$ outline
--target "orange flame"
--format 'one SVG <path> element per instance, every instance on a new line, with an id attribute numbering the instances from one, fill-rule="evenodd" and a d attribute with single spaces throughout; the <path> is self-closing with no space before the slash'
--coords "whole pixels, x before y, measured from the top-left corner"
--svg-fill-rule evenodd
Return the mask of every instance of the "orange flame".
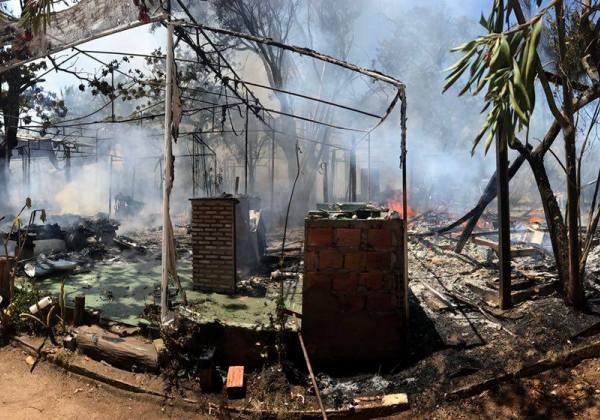
<path id="1" fill-rule="evenodd" d="M 401 217 L 404 217 L 402 200 L 390 199 L 387 203 L 387 208 L 392 211 L 395 211 L 399 213 Z M 413 209 L 409 206 L 407 206 L 407 214 L 408 218 L 410 218 L 414 217 L 415 213 Z"/>

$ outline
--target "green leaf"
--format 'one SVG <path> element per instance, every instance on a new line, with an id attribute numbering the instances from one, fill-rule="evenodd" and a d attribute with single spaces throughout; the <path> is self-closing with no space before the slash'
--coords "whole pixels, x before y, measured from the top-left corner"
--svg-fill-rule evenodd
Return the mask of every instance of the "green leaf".
<path id="1" fill-rule="evenodd" d="M 443 88 L 443 92 L 447 91 L 460 77 L 468 67 L 468 61 L 465 61 L 462 67 L 457 68 L 457 69 L 447 77 L 447 81 Z"/>
<path id="2" fill-rule="evenodd" d="M 528 118 L 526 114 L 522 109 L 519 104 L 515 96 L 514 88 L 512 83 L 508 83 L 508 87 L 510 92 L 510 100 L 512 108 L 514 109 L 516 113 L 524 124 L 528 124 Z"/>
<path id="3" fill-rule="evenodd" d="M 511 54 L 510 46 L 507 40 L 507 36 L 502 35 L 500 38 L 500 50 L 501 56 L 503 60 L 502 62 L 503 64 L 510 63 L 511 59 L 512 59 Z"/>
<path id="4" fill-rule="evenodd" d="M 482 12 L 479 20 L 479 24 L 484 28 L 489 31 L 489 26 L 488 22 L 485 18 L 483 14 Z"/>
<path id="5" fill-rule="evenodd" d="M 490 132 L 486 139 L 484 143 L 485 149 L 484 153 L 487 154 L 492 143 L 494 138 L 495 130 L 490 130 Z"/>
<path id="6" fill-rule="evenodd" d="M 466 43 L 460 45 L 451 49 L 450 51 L 452 52 L 465 51 L 470 50 L 476 45 L 477 41 L 478 40 L 473 40 Z"/>
<path id="7" fill-rule="evenodd" d="M 528 84 L 534 81 L 535 75 L 534 68 L 536 55 L 537 45 L 539 40 L 539 36 L 543 25 L 543 21 L 541 18 L 534 26 L 528 40 L 527 51 L 525 65 L 525 79 Z"/>
<path id="8" fill-rule="evenodd" d="M 513 75 L 514 83 L 516 88 L 517 98 L 523 101 L 526 110 L 528 111 L 532 109 L 531 103 L 528 96 L 527 90 L 525 86 L 523 81 L 518 63 L 513 58 Z"/>
<path id="9" fill-rule="evenodd" d="M 470 58 L 477 50 L 473 48 L 456 62 L 451 66 L 449 68 L 445 69 L 445 72 L 452 72 L 456 71 L 460 68 L 466 64 L 468 64 L 468 61 Z"/>

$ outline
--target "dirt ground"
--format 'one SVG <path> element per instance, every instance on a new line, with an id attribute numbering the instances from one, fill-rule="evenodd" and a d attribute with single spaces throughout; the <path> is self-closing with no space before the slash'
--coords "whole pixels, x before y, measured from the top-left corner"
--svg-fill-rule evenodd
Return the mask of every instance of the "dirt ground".
<path id="1" fill-rule="evenodd" d="M 2 419 L 44 419 L 53 418 L 76 419 L 103 419 L 108 417 L 115 419 L 207 418 L 207 416 L 186 408 L 169 405 L 159 398 L 147 397 L 121 391 L 62 371 L 45 362 L 39 363 L 32 374 L 28 372 L 30 367 L 26 362 L 27 355 L 19 349 L 7 346 L 0 349 L 0 411 Z M 474 397 L 464 400 L 440 404 L 431 411 L 420 411 L 417 407 L 393 417 L 401 418 L 454 419 L 487 418 L 571 418 L 600 419 L 600 359 L 585 360 L 573 368 L 553 370 L 534 377 L 505 384 Z"/>
<path id="2" fill-rule="evenodd" d="M 27 355 L 22 350 L 7 346 L 0 349 L 0 418 L 4 420 L 23 419 L 48 419 L 52 418 L 73 419 L 128 419 L 207 418 L 198 414 L 167 404 L 160 398 L 142 396 L 118 390 L 58 369 L 47 362 L 40 362 L 32 373 L 29 373 L 30 367 L 26 362 Z"/>
<path id="3" fill-rule="evenodd" d="M 555 369 L 530 378 L 523 379 L 504 384 L 473 397 L 440 405 L 432 411 L 424 413 L 405 412 L 397 418 L 458 419 L 521 419 L 525 418 L 544 419 L 569 419 L 573 418 L 590 419 L 600 419 L 600 359 L 591 359 L 583 361 L 573 368 Z"/>

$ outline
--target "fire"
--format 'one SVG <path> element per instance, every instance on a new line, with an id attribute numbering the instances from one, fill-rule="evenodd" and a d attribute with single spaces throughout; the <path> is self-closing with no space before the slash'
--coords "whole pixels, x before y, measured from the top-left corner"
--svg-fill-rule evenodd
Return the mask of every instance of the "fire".
<path id="1" fill-rule="evenodd" d="M 390 199 L 387 203 L 387 207 L 389 210 L 398 212 L 402 217 L 404 217 L 403 212 L 403 207 L 402 200 Z M 413 209 L 409 206 L 407 204 L 407 214 L 408 218 L 410 218 L 414 217 L 415 213 Z"/>
<path id="2" fill-rule="evenodd" d="M 530 218 L 529 216 L 528 222 L 531 224 L 543 224 L 545 221 L 544 215 L 542 211 L 540 210 L 532 210 L 530 213 Z"/>

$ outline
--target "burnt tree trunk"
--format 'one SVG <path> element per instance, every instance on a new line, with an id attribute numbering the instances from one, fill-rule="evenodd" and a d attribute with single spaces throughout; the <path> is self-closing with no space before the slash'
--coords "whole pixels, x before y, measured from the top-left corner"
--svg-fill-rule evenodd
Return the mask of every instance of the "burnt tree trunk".
<path id="1" fill-rule="evenodd" d="M 543 156 L 537 155 L 532 155 L 528 160 L 536 181 L 537 186 L 542 202 L 546 220 L 548 227 L 560 282 L 564 286 L 568 277 L 568 271 L 567 232 L 562 215 L 561 210 L 553 191 L 543 163 Z"/>
<path id="2" fill-rule="evenodd" d="M 479 219 L 487 207 L 497 196 L 497 172 L 494 172 L 477 204 L 468 214 L 470 218 L 467 223 L 455 248 L 455 252 L 460 253 L 463 249 Z M 525 161 L 525 158 L 520 154 L 511 164 L 508 170 L 508 177 L 510 181 L 520 168 Z M 460 223 L 462 223 L 466 220 L 463 216 Z M 454 222 L 452 225 L 457 226 Z"/>
<path id="3" fill-rule="evenodd" d="M 582 284 L 579 272 L 579 258 L 580 254 L 579 233 L 579 195 L 577 183 L 577 165 L 576 136 L 573 103 L 573 91 L 567 71 L 567 44 L 565 6 L 563 2 L 557 2 L 554 6 L 556 18 L 556 25 L 560 60 L 557 65 L 562 78 L 563 103 L 562 112 L 564 119 L 562 126 L 565 148 L 565 160 L 567 184 L 567 195 L 568 199 L 567 206 L 566 222 L 568 233 L 568 269 L 569 275 L 565 290 L 565 300 L 567 304 L 583 310 L 585 302 Z M 589 1 L 587 7 L 589 8 Z"/>
<path id="4" fill-rule="evenodd" d="M 497 194 L 496 185 L 496 173 L 490 179 L 486 188 L 477 205 L 467 214 L 470 215 L 469 221 L 461 236 L 458 244 L 462 243 L 461 247 L 456 247 L 456 252 L 461 252 L 464 245 L 470 236 L 473 230 L 486 207 L 493 201 Z M 560 132 L 561 128 L 558 122 L 555 120 L 548 130 L 541 143 L 536 146 L 531 153 L 532 156 L 542 158 L 550 148 Z M 600 97 L 600 84 L 595 84 L 585 91 L 574 101 L 573 106 L 575 111 L 579 110 Z M 521 153 L 515 160 L 509 169 L 509 177 L 511 180 L 525 160 Z M 465 220 L 466 215 L 461 218 L 461 224 Z M 441 228 L 438 233 L 445 232 Z M 451 226 L 456 227 L 455 222 Z"/>
<path id="5" fill-rule="evenodd" d="M 566 216 L 567 220 L 568 238 L 568 269 L 569 275 L 565 290 L 565 299 L 568 305 L 580 309 L 584 309 L 585 301 L 580 270 L 579 213 L 579 193 L 577 185 L 577 161 L 575 139 L 575 130 L 573 125 L 569 124 L 569 126 L 563 131 L 565 143 L 565 157 L 567 173 L 567 184 L 568 210 Z"/>

